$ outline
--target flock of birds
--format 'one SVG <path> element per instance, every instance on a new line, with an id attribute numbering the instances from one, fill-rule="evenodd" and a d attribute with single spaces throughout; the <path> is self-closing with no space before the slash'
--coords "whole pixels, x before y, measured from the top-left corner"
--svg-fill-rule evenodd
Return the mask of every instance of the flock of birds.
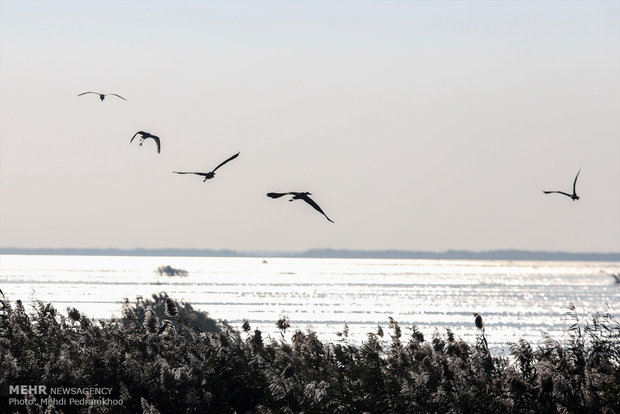
<path id="1" fill-rule="evenodd" d="M 291 192 L 279 193 L 271 192 L 266 195 L 273 199 L 288 195 L 292 196 L 289 201 L 302 200 L 319 212 L 330 222 L 335 223 L 326 214 L 316 202 L 308 196 L 313 195 L 309 192 Z M 216 170 L 239 156 L 241 152 L 238 152 L 222 162 L 212 170 L 208 172 L 206 172 L 172 171 L 176 174 L 192 174 L 204 177 L 203 183 L 210 179 L 214 178 Z M 157 153 L 161 153 L 161 141 L 160 137 L 145 131 L 140 130 L 136 132 L 130 140 L 130 144 L 138 136 L 140 136 L 139 145 L 141 147 L 146 139 L 151 139 L 156 143 L 157 149 Z M 77 95 L 78 97 L 89 94 L 93 94 L 98 95 L 100 100 L 103 102 L 106 96 L 114 96 L 126 101 L 128 100 L 119 94 L 111 93 L 103 93 L 91 91 L 87 91 Z"/>
<path id="2" fill-rule="evenodd" d="M 266 195 L 272 199 L 276 199 L 285 196 L 292 196 L 288 201 L 302 200 L 319 212 L 330 222 L 334 223 L 314 200 L 308 196 L 313 195 L 309 192 L 286 192 L 282 193 L 270 192 Z M 208 172 L 172 171 L 176 174 L 192 174 L 204 177 L 203 183 L 215 177 L 215 173 L 218 169 L 239 156 L 240 152 L 237 153 L 223 161 L 212 170 Z M 151 139 L 157 144 L 157 152 L 161 153 L 161 139 L 157 136 L 145 131 L 137 131 L 131 139 L 130 144 L 138 136 L 140 136 L 139 145 L 141 147 L 146 139 Z M 569 197 L 573 202 L 580 199 L 576 192 L 576 185 L 581 169 L 581 167 L 575 177 L 573 183 L 572 194 L 563 191 L 553 190 L 544 190 L 543 193 L 548 194 L 557 193 Z M 106 96 L 115 96 L 126 101 L 128 101 L 120 95 L 111 93 L 107 94 L 89 91 L 82 93 L 76 96 L 82 96 L 88 94 L 94 94 L 98 95 L 100 100 L 103 102 Z M 482 316 L 474 312 L 475 324 L 478 329 L 484 331 Z M 620 281 L 620 276 L 613 275 L 618 284 Z"/>
<path id="3" fill-rule="evenodd" d="M 292 197 L 288 201 L 300 200 L 304 201 L 318 212 L 322 214 L 329 222 L 334 223 L 314 200 L 308 196 L 313 195 L 309 192 L 290 192 L 280 193 L 270 192 L 266 195 L 273 199 L 279 198 L 289 194 Z M 222 162 L 211 171 L 207 172 L 198 172 L 172 171 L 176 174 L 191 174 L 200 176 L 204 178 L 203 182 L 213 178 L 217 169 L 238 157 L 240 153 L 238 152 Z M 139 146 L 142 146 L 145 140 L 152 139 L 156 144 L 158 153 L 161 153 L 161 139 L 157 136 L 148 132 L 140 130 L 136 132 L 129 142 L 131 143 L 138 136 L 140 135 Z M 561 194 L 570 198 L 574 201 L 581 199 L 576 192 L 576 184 L 581 168 L 580 168 L 574 180 L 573 185 L 572 194 L 563 191 L 553 190 L 546 190 L 542 192 L 545 194 L 550 194 L 554 193 Z M 103 102 L 106 96 L 114 96 L 127 101 L 123 96 L 113 93 L 103 93 L 91 91 L 87 91 L 76 95 L 81 96 L 89 94 L 93 94 L 98 95 L 100 100 Z"/>

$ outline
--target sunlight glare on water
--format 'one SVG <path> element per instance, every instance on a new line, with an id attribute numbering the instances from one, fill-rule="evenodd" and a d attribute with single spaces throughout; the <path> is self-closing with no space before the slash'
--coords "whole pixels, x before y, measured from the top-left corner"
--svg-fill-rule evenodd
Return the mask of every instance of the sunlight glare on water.
<path id="1" fill-rule="evenodd" d="M 123 300 L 165 292 L 176 300 L 182 300 L 218 319 L 226 320 L 234 326 L 239 326 L 244 318 L 249 320 L 252 326 L 275 338 L 280 336 L 274 322 L 284 315 L 288 316 L 294 329 L 306 330 L 310 326 L 323 340 L 342 340 L 335 333 L 342 331 L 345 323 L 349 326 L 349 340 L 358 344 L 380 325 L 386 330 L 388 318 L 392 317 L 399 322 L 405 336 L 411 332 L 406 328 L 415 325 L 430 339 L 435 330 L 444 333 L 448 328 L 463 339 L 474 340 L 477 332 L 474 326 L 473 311 L 483 315 L 489 345 L 496 350 L 521 338 L 536 343 L 541 341 L 543 331 L 560 341 L 573 321 L 568 315 L 568 305 L 574 304 L 579 317 L 587 319 L 596 312 L 615 313 L 620 302 L 620 285 L 616 285 L 610 274 L 620 272 L 620 262 L 476 261 L 437 260 L 268 258 L 264 264 L 262 258 L 98 256 L 36 256 L 2 255 L 0 259 L 0 286 L 9 300 L 40 300 L 53 303 L 61 311 L 73 306 L 94 319 L 119 316 Z M 157 276 L 154 270 L 163 264 L 189 271 L 188 277 Z"/>

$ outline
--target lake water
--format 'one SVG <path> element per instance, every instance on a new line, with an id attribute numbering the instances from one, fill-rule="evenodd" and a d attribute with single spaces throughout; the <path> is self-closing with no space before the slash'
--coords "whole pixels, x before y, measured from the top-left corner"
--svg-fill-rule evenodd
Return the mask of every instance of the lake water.
<path id="1" fill-rule="evenodd" d="M 544 331 L 559 341 L 566 337 L 565 331 L 574 321 L 568 314 L 568 306 L 573 303 L 580 317 L 586 319 L 596 312 L 608 312 L 615 316 L 620 306 L 620 284 L 615 284 L 610 274 L 620 272 L 620 262 L 471 261 L 372 259 L 324 259 L 260 258 L 0 255 L 0 287 L 11 302 L 21 298 L 25 303 L 36 299 L 52 303 L 63 313 L 67 307 L 74 307 L 93 318 L 119 317 L 123 298 L 147 297 L 163 291 L 176 300 L 182 300 L 218 319 L 223 319 L 238 327 L 245 317 L 252 326 L 275 338 L 281 337 L 274 322 L 285 314 L 294 328 L 305 330 L 310 326 L 322 339 L 336 341 L 345 324 L 349 326 L 349 340 L 359 343 L 380 324 L 387 333 L 388 316 L 396 319 L 403 329 L 403 335 L 409 335 L 408 327 L 415 324 L 429 340 L 435 331 L 444 332 L 448 327 L 459 337 L 471 341 L 476 334 L 472 312 L 483 315 L 488 343 L 496 351 L 506 350 L 505 344 L 523 338 L 535 344 L 540 342 Z M 185 277 L 160 276 L 153 271 L 162 264 L 187 270 L 190 274 Z"/>

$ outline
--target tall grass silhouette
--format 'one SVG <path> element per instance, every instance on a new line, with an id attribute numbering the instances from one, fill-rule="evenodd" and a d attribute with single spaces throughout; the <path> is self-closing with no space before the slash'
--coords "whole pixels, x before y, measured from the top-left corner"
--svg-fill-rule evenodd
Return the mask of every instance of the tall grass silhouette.
<path id="1" fill-rule="evenodd" d="M 8 404 L 7 392 L 9 385 L 40 384 L 50 387 L 112 387 L 112 398 L 123 398 L 123 406 L 114 408 L 114 412 L 143 413 L 199 412 L 229 413 L 347 413 L 358 412 L 381 413 L 605 413 L 620 412 L 620 324 L 608 314 L 595 314 L 590 322 L 579 320 L 573 306 L 570 311 L 574 320 L 562 341 L 549 337 L 536 349 L 523 339 L 510 345 L 510 354 L 505 356 L 491 355 L 484 336 L 493 334 L 474 327 L 478 337 L 474 343 L 466 343 L 448 330 L 427 338 L 414 326 L 402 327 L 392 317 L 359 345 L 349 342 L 345 329 L 337 342 L 320 341 L 314 331 L 295 331 L 288 341 L 284 334 L 291 325 L 287 316 L 275 322 L 282 334 L 279 338 L 267 339 L 246 320 L 239 331 L 163 294 L 124 303 L 122 318 L 93 321 L 74 308 L 68 308 L 65 316 L 50 304 L 34 301 L 27 312 L 22 302 L 3 298 L 0 314 L 0 390 L 3 396 L 0 412 L 27 411 Z M 113 412 L 111 407 L 51 406 L 35 404 L 27 412 Z"/>

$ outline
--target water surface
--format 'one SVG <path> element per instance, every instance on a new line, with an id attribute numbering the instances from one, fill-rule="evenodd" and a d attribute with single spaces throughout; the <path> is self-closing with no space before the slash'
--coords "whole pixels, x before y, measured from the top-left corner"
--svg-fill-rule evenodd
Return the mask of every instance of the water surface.
<path id="1" fill-rule="evenodd" d="M 92 318 L 119 317 L 123 298 L 148 297 L 155 293 L 166 292 L 175 299 L 189 302 L 197 309 L 208 311 L 211 317 L 226 320 L 238 327 L 245 317 L 252 326 L 275 338 L 281 336 L 273 323 L 284 314 L 289 317 L 293 328 L 305 330 L 310 326 L 322 339 L 341 340 L 337 335 L 347 323 L 350 341 L 359 342 L 380 325 L 386 330 L 389 316 L 400 322 L 404 336 L 411 332 L 406 328 L 415 325 L 430 339 L 434 332 L 450 329 L 463 339 L 473 340 L 477 332 L 473 323 L 473 311 L 483 315 L 489 345 L 497 350 L 521 338 L 539 344 L 545 331 L 560 340 L 565 337 L 565 330 L 575 321 L 567 315 L 570 303 L 575 305 L 579 317 L 588 318 L 596 312 L 608 312 L 615 316 L 620 304 L 620 285 L 616 285 L 610 273 L 620 273 L 620 262 L 480 261 L 380 259 L 318 259 L 270 258 L 265 261 L 261 258 L 1 255 L 0 260 L 0 287 L 11 301 L 37 299 L 54 304 L 61 311 L 73 306 Z M 163 264 L 189 271 L 188 277 L 157 276 L 154 270 Z"/>

